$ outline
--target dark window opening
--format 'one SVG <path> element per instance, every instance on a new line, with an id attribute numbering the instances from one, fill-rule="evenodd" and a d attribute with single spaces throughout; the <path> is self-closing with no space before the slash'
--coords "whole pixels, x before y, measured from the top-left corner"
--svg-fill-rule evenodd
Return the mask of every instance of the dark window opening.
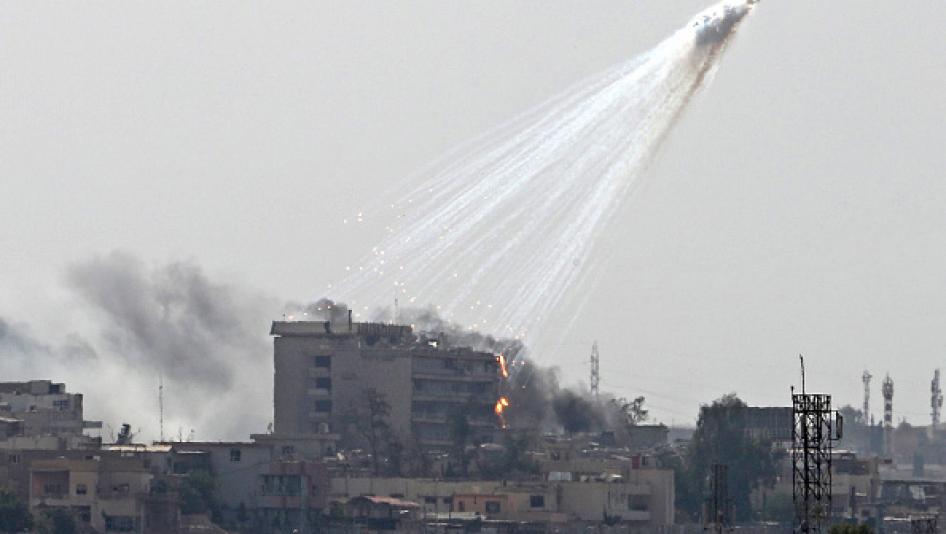
<path id="1" fill-rule="evenodd" d="M 315 356 L 314 363 L 315 367 L 320 368 L 331 369 L 331 356 Z"/>

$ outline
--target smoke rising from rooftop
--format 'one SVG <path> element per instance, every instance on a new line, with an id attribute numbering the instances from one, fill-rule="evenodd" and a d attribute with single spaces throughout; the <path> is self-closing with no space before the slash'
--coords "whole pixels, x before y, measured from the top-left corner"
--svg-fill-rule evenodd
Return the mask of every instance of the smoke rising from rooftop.
<path id="1" fill-rule="evenodd" d="M 246 438 L 247 432 L 264 431 L 272 415 L 272 382 L 261 378 L 272 376 L 272 350 L 267 335 L 269 322 L 281 308 L 279 302 L 236 286 L 213 281 L 194 263 L 184 261 L 150 267 L 129 254 L 113 253 L 73 264 L 65 275 L 66 286 L 79 297 L 79 307 L 72 312 L 92 319 L 91 329 L 61 338 L 47 329 L 41 339 L 28 324 L 11 324 L 0 317 L 0 356 L 4 380 L 52 379 L 66 383 L 70 391 L 86 393 L 86 417 L 103 419 L 114 428 L 127 421 L 150 438 L 158 438 L 157 389 L 160 375 L 165 384 L 166 436 L 188 435 L 192 429 L 200 436 L 229 439 Z M 225 412 L 239 417 L 220 417 Z"/>

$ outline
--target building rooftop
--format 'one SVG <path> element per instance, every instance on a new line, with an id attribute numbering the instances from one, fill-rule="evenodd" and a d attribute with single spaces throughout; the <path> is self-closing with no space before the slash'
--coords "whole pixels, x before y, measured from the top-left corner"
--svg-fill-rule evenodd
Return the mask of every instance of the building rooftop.
<path id="1" fill-rule="evenodd" d="M 317 321 L 273 321 L 270 335 L 277 336 L 317 336 L 344 335 L 374 336 L 392 338 L 414 337 L 412 326 L 380 323 L 358 323 L 349 321 L 343 322 Z"/>

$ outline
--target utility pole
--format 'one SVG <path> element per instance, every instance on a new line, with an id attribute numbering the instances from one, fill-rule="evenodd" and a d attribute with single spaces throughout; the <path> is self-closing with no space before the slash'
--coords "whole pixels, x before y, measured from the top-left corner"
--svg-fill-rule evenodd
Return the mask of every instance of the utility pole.
<path id="1" fill-rule="evenodd" d="M 832 463 L 832 451 L 833 441 L 841 438 L 843 422 L 840 414 L 831 410 L 831 394 L 808 394 L 805 388 L 804 358 L 800 356 L 802 375 L 802 393 L 797 395 L 792 387 L 793 435 L 792 459 L 793 497 L 795 512 L 796 531 L 807 534 L 821 532 L 831 513 Z"/>
<path id="2" fill-rule="evenodd" d="M 600 359 L 597 341 L 594 341 L 592 347 L 590 359 L 590 386 L 591 392 L 595 399 L 598 399 L 599 394 L 600 376 L 600 368 L 599 370 Z"/>

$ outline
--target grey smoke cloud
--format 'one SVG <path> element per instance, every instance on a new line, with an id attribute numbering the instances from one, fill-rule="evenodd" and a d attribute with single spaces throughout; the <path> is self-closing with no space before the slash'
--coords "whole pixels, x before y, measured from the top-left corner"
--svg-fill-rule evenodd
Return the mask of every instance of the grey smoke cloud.
<path id="1" fill-rule="evenodd" d="M 85 393 L 86 417 L 103 419 L 112 429 L 126 421 L 142 431 L 143 439 L 158 439 L 160 432 L 158 421 L 157 388 L 162 376 L 165 388 L 165 436 L 189 435 L 192 429 L 198 439 L 246 439 L 249 432 L 264 432 L 272 414 L 272 367 L 267 325 L 280 309 L 279 301 L 257 294 L 245 288 L 212 280 L 196 263 L 183 261 L 160 265 L 148 265 L 132 255 L 116 252 L 71 264 L 64 278 L 67 288 L 80 298 L 74 313 L 92 325 L 80 333 L 36 335 L 45 324 L 24 325 L 0 318 L 0 374 L 3 380 L 50 379 L 66 383 L 70 391 Z"/>
<path id="2" fill-rule="evenodd" d="M 170 379 L 198 387 L 232 388 L 240 365 L 252 358 L 262 358 L 267 352 L 264 336 L 266 320 L 264 300 L 236 287 L 213 282 L 194 263 L 180 262 L 149 269 L 139 260 L 127 254 L 114 253 L 75 264 L 67 272 L 67 282 L 78 293 L 100 320 L 100 337 L 111 354 L 140 369 L 161 373 Z"/>
<path id="3" fill-rule="evenodd" d="M 23 375 L 49 371 L 51 365 L 65 366 L 71 363 L 80 363 L 87 364 L 97 358 L 97 354 L 89 342 L 77 334 L 67 334 L 58 345 L 51 345 L 40 340 L 33 334 L 28 325 L 14 323 L 0 316 L 0 356 L 3 360 L 3 375 L 0 380 L 4 380 L 11 376 Z"/>
<path id="4" fill-rule="evenodd" d="M 524 345 L 520 340 L 497 337 L 474 330 L 443 318 L 433 306 L 425 308 L 409 308 L 399 309 L 397 313 L 397 322 L 412 325 L 416 331 L 430 335 L 444 334 L 449 345 L 467 347 L 478 350 L 504 354 L 510 362 L 523 351 Z M 379 321 L 394 321 L 394 311 L 389 308 L 377 308 L 373 315 L 373 319 Z"/>
<path id="5" fill-rule="evenodd" d="M 71 391 L 85 393 L 87 417 L 104 419 L 113 429 L 125 421 L 142 430 L 143 439 L 158 438 L 157 398 L 158 375 L 164 377 L 166 437 L 187 436 L 193 428 L 198 439 L 246 439 L 250 433 L 264 431 L 272 416 L 272 351 L 268 333 L 269 322 L 280 315 L 297 320 L 348 320 L 347 305 L 324 298 L 308 304 L 281 302 L 243 287 L 213 280 L 196 263 L 184 261 L 152 266 L 129 254 L 116 252 L 75 263 L 66 270 L 65 283 L 79 298 L 80 305 L 74 312 L 92 320 L 89 331 L 68 333 L 59 337 L 34 334 L 34 325 L 18 324 L 0 316 L 0 376 L 2 380 L 50 379 L 65 382 Z M 586 391 L 559 386 L 558 369 L 542 367 L 525 358 L 518 359 L 507 393 L 514 407 L 509 413 L 511 424 L 542 422 L 543 429 L 602 430 L 608 417 L 606 405 L 592 402 Z M 525 351 L 521 341 L 494 337 L 443 319 L 433 308 L 409 308 L 398 311 L 398 322 L 412 324 L 418 333 L 433 336 L 445 335 L 448 345 L 505 354 L 510 362 Z M 392 310 L 378 309 L 373 313 L 374 320 L 392 320 Z"/>

